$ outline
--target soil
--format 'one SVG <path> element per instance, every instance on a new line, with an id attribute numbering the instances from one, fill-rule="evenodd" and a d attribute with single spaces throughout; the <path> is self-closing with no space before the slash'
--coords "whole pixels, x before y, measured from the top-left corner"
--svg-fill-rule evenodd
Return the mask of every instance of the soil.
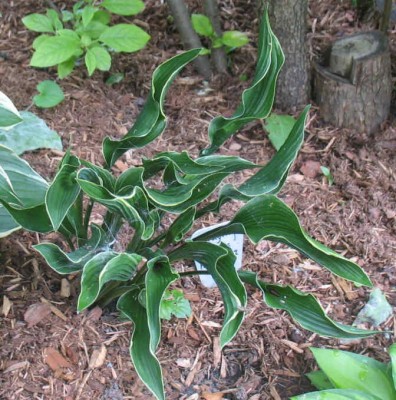
<path id="1" fill-rule="evenodd" d="M 0 399 L 147 399 L 152 398 L 136 375 L 129 357 L 130 323 L 120 321 L 114 309 L 94 309 L 80 314 L 76 314 L 76 301 L 79 289 L 77 277 L 62 277 L 53 272 L 31 247 L 43 238 L 20 231 L 0 241 L 0 279 L 3 305 L 0 311 Z M 193 314 L 189 319 L 174 319 L 164 322 L 158 356 L 164 371 L 167 399 L 285 399 L 312 389 L 304 374 L 316 367 L 309 346 L 327 346 L 362 353 L 383 361 L 388 361 L 386 350 L 394 340 L 396 321 L 393 315 L 378 327 L 387 332 L 364 340 L 349 342 L 323 338 L 302 329 L 285 313 L 265 307 L 260 293 L 251 289 L 245 320 L 239 333 L 220 354 L 218 338 L 222 321 L 223 307 L 219 291 L 202 287 L 198 278 L 184 278 L 180 284 L 192 306 Z M 314 105 L 307 128 L 306 141 L 280 196 L 298 213 L 304 227 L 317 239 L 360 264 L 386 296 L 391 305 L 396 305 L 396 176 L 396 122 L 394 113 L 374 137 L 325 125 Z M 182 49 L 179 38 L 168 16 L 167 7 L 159 1 L 149 0 L 137 23 L 146 27 L 152 36 L 149 45 L 140 53 L 115 56 L 112 71 L 125 73 L 125 80 L 111 87 L 104 83 L 107 74 L 96 72 L 90 79 L 82 67 L 60 83 L 66 94 L 66 100 L 54 109 L 30 108 L 60 134 L 65 148 L 92 162 L 102 162 L 101 143 L 105 136 L 120 137 L 126 133 L 141 108 L 149 88 L 151 73 L 156 66 Z M 167 97 L 166 107 L 169 123 L 165 134 L 146 149 L 126 154 L 116 168 L 120 170 L 160 151 L 188 149 L 195 156 L 207 143 L 207 125 L 212 117 L 221 113 L 229 115 L 238 103 L 241 91 L 248 85 L 240 76 L 251 77 L 254 69 L 258 21 L 255 2 L 250 0 L 220 1 L 222 19 L 225 29 L 237 29 L 248 33 L 251 41 L 232 56 L 231 73 L 228 77 L 216 77 L 209 83 L 204 81 L 188 66 L 176 80 Z M 243 267 L 258 271 L 263 279 L 283 284 L 290 284 L 317 297 L 331 317 L 341 322 L 351 324 L 368 299 L 370 289 L 356 287 L 337 278 L 293 250 L 266 241 L 256 246 L 245 242 Z M 0 3 L 0 89 L 12 98 L 18 109 L 30 107 L 37 83 L 43 80 L 57 78 L 54 69 L 40 70 L 30 68 L 31 44 L 35 35 L 24 28 L 20 19 L 28 13 L 44 11 L 48 3 L 42 0 L 13 0 Z M 315 60 L 330 40 L 338 36 L 377 27 L 378 23 L 375 14 L 365 21 L 360 21 L 348 1 L 310 1 L 310 28 L 308 36 L 311 57 Z M 259 122 L 249 125 L 226 143 L 221 152 L 262 163 L 271 157 L 273 150 Z M 62 154 L 51 150 L 40 150 L 23 155 L 47 180 L 53 177 Z M 394 27 L 390 32 L 394 78 L 396 69 L 396 31 Z M 332 187 L 318 170 L 318 166 L 328 166 L 335 179 Z M 202 222 L 205 226 L 231 217 L 233 209 L 227 208 L 220 219 L 214 216 Z M 59 8 L 73 2 L 54 1 Z M 193 11 L 200 11 L 196 3 L 190 2 Z"/>

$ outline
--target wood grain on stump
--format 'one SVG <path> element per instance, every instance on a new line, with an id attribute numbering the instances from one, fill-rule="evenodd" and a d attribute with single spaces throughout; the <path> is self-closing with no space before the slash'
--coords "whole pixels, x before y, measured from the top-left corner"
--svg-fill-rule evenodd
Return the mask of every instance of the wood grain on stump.
<path id="1" fill-rule="evenodd" d="M 379 32 L 373 31 L 354 35 L 341 39 L 335 42 L 324 65 L 314 64 L 314 87 L 315 97 L 320 109 L 321 115 L 325 121 L 339 127 L 349 128 L 368 133 L 374 133 L 389 115 L 392 87 L 390 57 L 387 37 Z"/>

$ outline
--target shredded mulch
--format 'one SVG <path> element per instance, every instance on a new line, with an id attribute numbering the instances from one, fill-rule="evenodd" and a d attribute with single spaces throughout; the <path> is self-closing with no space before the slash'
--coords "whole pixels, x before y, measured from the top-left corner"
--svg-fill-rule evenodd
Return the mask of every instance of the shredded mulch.
<path id="1" fill-rule="evenodd" d="M 80 314 L 75 313 L 80 284 L 75 276 L 62 277 L 53 272 L 31 248 L 44 237 L 20 231 L 0 241 L 0 280 L 2 295 L 0 314 L 0 398 L 13 400 L 34 399 L 152 399 L 134 371 L 129 356 L 130 323 L 120 321 L 114 308 L 96 308 Z M 220 353 L 219 337 L 224 309 L 218 290 L 203 288 L 198 278 L 185 278 L 178 284 L 192 304 L 193 314 L 188 320 L 176 319 L 164 323 L 158 356 L 163 367 L 167 399 L 252 399 L 284 399 L 313 389 L 304 375 L 316 366 L 308 347 L 325 346 L 363 353 L 382 361 L 388 361 L 386 349 L 394 340 L 396 325 L 393 315 L 378 328 L 385 332 L 370 339 L 350 342 L 323 338 L 301 329 L 286 313 L 266 308 L 260 293 L 248 287 L 249 300 L 244 323 L 235 339 Z M 306 140 L 281 195 L 300 217 L 302 224 L 311 235 L 362 266 L 377 287 L 384 291 L 391 305 L 396 305 L 396 176 L 396 123 L 394 114 L 374 137 L 325 125 L 314 106 L 307 128 Z M 135 54 L 115 56 L 112 71 L 125 73 L 125 79 L 112 87 L 104 83 L 106 76 L 97 72 L 89 79 L 82 67 L 60 83 L 66 94 L 66 100 L 54 109 L 42 110 L 30 105 L 38 81 L 57 78 L 54 70 L 37 70 L 29 67 L 33 34 L 24 28 L 20 19 L 30 12 L 44 12 L 47 1 L 13 1 L 0 3 L 0 89 L 12 98 L 18 109 L 29 107 L 61 135 L 64 146 L 83 158 L 98 163 L 102 162 L 101 143 L 105 136 L 120 137 L 126 133 L 144 103 L 150 84 L 151 73 L 157 65 L 182 49 L 179 38 L 168 16 L 167 7 L 159 1 L 151 0 L 137 22 L 146 28 L 153 37 L 146 49 Z M 252 42 L 233 55 L 230 77 L 216 77 L 211 83 L 203 82 L 190 66 L 176 80 L 167 97 L 166 106 L 169 122 L 167 132 L 146 149 L 127 153 L 115 166 L 119 172 L 162 150 L 187 150 L 195 156 L 207 143 L 207 127 L 211 118 L 219 113 L 230 114 L 237 104 L 242 90 L 249 84 L 240 79 L 241 75 L 253 76 L 258 20 L 253 0 L 219 1 L 225 29 L 238 29 L 249 34 Z M 317 297 L 332 318 L 350 325 L 368 299 L 369 289 L 357 287 L 331 274 L 295 251 L 274 243 L 264 242 L 255 246 L 245 241 L 243 267 L 256 271 L 267 281 L 292 285 Z M 311 58 L 316 59 L 333 38 L 376 27 L 379 22 L 374 15 L 362 23 L 348 1 L 323 1 L 310 1 L 308 38 Z M 274 152 L 259 122 L 249 125 L 225 144 L 221 154 L 237 155 L 259 163 L 267 162 Z M 41 174 L 50 180 L 63 153 L 49 150 L 40 150 L 23 155 Z M 220 218 L 214 215 L 201 222 L 205 226 L 230 218 L 236 208 L 226 206 Z M 390 32 L 393 69 L 396 72 L 396 29 Z M 334 185 L 329 186 L 319 167 L 327 165 L 334 177 Z M 199 11 L 199 2 L 190 2 L 193 11 Z M 55 1 L 58 8 L 72 2 Z"/>

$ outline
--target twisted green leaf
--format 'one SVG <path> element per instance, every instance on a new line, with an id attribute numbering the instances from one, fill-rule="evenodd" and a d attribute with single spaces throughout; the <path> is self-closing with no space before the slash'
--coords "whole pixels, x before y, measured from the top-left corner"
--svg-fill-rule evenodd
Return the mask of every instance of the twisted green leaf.
<path id="1" fill-rule="evenodd" d="M 193 49 L 174 57 L 160 65 L 153 73 L 152 82 L 152 87 L 145 105 L 133 126 L 124 138 L 120 140 L 113 140 L 107 137 L 103 143 L 103 153 L 107 164 L 110 168 L 120 156 L 131 148 L 143 147 L 157 138 L 163 131 L 166 125 L 166 117 L 163 110 L 164 99 L 167 91 L 171 83 L 179 71 L 187 64 L 193 60 L 199 55 L 200 49 Z"/>

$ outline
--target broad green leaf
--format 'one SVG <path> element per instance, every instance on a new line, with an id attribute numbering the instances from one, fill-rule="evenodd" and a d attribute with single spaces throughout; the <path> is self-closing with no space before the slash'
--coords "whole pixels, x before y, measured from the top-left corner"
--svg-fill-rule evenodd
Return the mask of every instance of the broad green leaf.
<path id="1" fill-rule="evenodd" d="M 93 18 L 95 13 L 98 9 L 95 7 L 91 5 L 86 5 L 83 9 L 81 14 L 82 18 L 83 26 L 85 27 L 90 23 Z"/>
<path id="2" fill-rule="evenodd" d="M 345 351 L 328 349 L 310 348 L 320 368 L 329 378 L 335 388 L 360 390 L 377 398 L 383 400 L 394 400 L 396 397 L 396 391 L 393 384 L 391 373 L 386 364 L 384 364 L 374 359 L 358 354 Z"/>
<path id="3" fill-rule="evenodd" d="M 284 61 L 284 56 L 280 46 L 279 42 L 272 32 L 269 23 L 267 13 L 261 21 L 258 49 L 259 52 L 256 70 L 252 85 L 242 93 L 242 102 L 232 116 L 227 118 L 222 116 L 217 117 L 210 122 L 209 129 L 209 137 L 211 145 L 201 153 L 205 155 L 209 155 L 215 151 L 231 136 L 241 127 L 255 119 L 262 119 L 267 117 L 271 110 L 274 101 L 276 80 Z"/>
<path id="4" fill-rule="evenodd" d="M 91 76 L 94 72 L 97 67 L 96 60 L 96 58 L 93 52 L 89 49 L 88 49 L 85 55 L 85 65 L 86 65 L 89 76 Z"/>
<path id="5" fill-rule="evenodd" d="M 306 256 L 312 259 L 336 275 L 362 285 L 372 286 L 371 281 L 365 273 L 359 266 L 343 257 L 312 238 L 303 230 L 296 215 L 288 206 L 275 196 L 271 195 L 262 195 L 252 199 L 238 211 L 232 220 L 228 225 L 213 230 L 203 235 L 200 240 L 206 240 L 229 233 L 246 233 L 250 239 L 255 244 L 264 239 L 284 243 L 291 247 L 296 249 Z"/>
<path id="6" fill-rule="evenodd" d="M 102 289 L 107 282 L 114 281 L 124 282 L 131 279 L 135 273 L 138 265 L 142 261 L 142 257 L 136 254 L 118 253 L 110 251 L 108 252 L 100 253 L 89 260 L 84 266 L 81 279 L 81 291 L 78 300 L 78 311 L 80 312 L 93 304 L 98 298 Z"/>
<path id="7" fill-rule="evenodd" d="M 168 255 L 171 262 L 182 259 L 191 259 L 196 261 L 203 265 L 209 272 L 219 288 L 224 302 L 225 311 L 224 322 L 220 337 L 220 343 L 222 347 L 229 343 L 236 334 L 243 320 L 244 314 L 243 310 L 246 305 L 247 299 L 245 289 L 234 268 L 235 256 L 231 249 L 224 245 L 219 246 L 211 243 L 205 242 L 196 241 L 192 242 L 187 242 L 182 246 L 173 251 Z"/>
<path id="8" fill-rule="evenodd" d="M 103 153 L 108 167 L 111 167 L 118 158 L 128 150 L 132 148 L 143 147 L 157 138 L 163 131 L 166 125 L 166 117 L 163 110 L 163 104 L 167 90 L 178 72 L 187 64 L 196 58 L 199 54 L 200 49 L 194 49 L 178 55 L 168 60 L 162 64 L 154 71 L 152 79 L 152 86 L 146 103 L 142 111 L 137 118 L 136 122 L 122 140 L 112 140 L 106 137 L 103 143 Z"/>
<path id="9" fill-rule="evenodd" d="M 296 121 L 292 116 L 286 115 L 281 115 L 273 113 L 265 120 L 265 128 L 269 134 L 268 137 L 274 147 L 277 151 L 282 147 L 290 133 Z"/>
<path id="10" fill-rule="evenodd" d="M 4 207 L 0 205 L 0 238 L 7 236 L 13 232 L 19 229 L 20 229 L 20 225 L 15 222 L 14 220 Z"/>
<path id="11" fill-rule="evenodd" d="M 97 10 L 94 15 L 92 19 L 92 21 L 99 22 L 105 25 L 107 25 L 109 24 L 111 20 L 111 16 L 110 13 L 104 10 Z"/>
<path id="12" fill-rule="evenodd" d="M 73 20 L 74 18 L 74 14 L 71 12 L 66 10 L 62 10 L 62 15 L 61 15 L 63 23 L 64 22 L 68 22 Z"/>
<path id="13" fill-rule="evenodd" d="M 385 295 L 380 288 L 375 288 L 370 294 L 369 301 L 365 305 L 359 312 L 353 325 L 358 325 L 366 323 L 369 323 L 375 327 L 378 326 L 389 318 L 393 313 L 393 308 L 388 302 Z"/>
<path id="14" fill-rule="evenodd" d="M 130 354 L 137 373 L 143 382 L 155 396 L 158 400 L 165 400 L 161 367 L 154 353 L 151 348 L 151 333 L 149 327 L 146 310 L 139 302 L 139 293 L 140 289 L 134 289 L 121 296 L 117 303 L 117 308 L 127 317 L 132 321 L 134 325 L 130 347 Z"/>
<path id="15" fill-rule="evenodd" d="M 144 30 L 137 26 L 132 24 L 118 24 L 104 30 L 100 36 L 99 41 L 105 44 L 116 51 L 121 52 L 134 52 L 139 50 L 143 48 L 150 39 L 150 35 L 145 32 Z"/>
<path id="16" fill-rule="evenodd" d="M 394 388 L 396 389 L 396 344 L 392 344 L 388 350 L 391 360 L 390 364 L 392 373 L 393 383 Z"/>
<path id="17" fill-rule="evenodd" d="M 4 93 L 0 91 L 0 128 L 7 128 L 9 129 L 22 121 L 22 117 L 12 102 Z"/>
<path id="18" fill-rule="evenodd" d="M 91 48 L 87 50 L 86 57 L 86 62 L 88 71 L 91 76 L 94 69 L 98 69 L 102 71 L 108 71 L 111 66 L 111 57 L 109 53 L 106 49 L 102 47 L 97 46 Z M 90 60 L 91 67 L 88 67 L 87 60 L 89 56 Z M 94 67 L 92 71 L 93 65 Z"/>
<path id="19" fill-rule="evenodd" d="M 290 400 L 380 400 L 380 398 L 369 394 L 365 392 L 351 389 L 329 389 L 319 392 L 313 392 L 291 397 Z"/>
<path id="20" fill-rule="evenodd" d="M 55 36 L 47 39 L 38 46 L 29 64 L 34 67 L 48 67 L 56 65 L 66 61 L 72 57 L 80 47 L 80 42 L 74 38 L 66 36 Z"/>
<path id="21" fill-rule="evenodd" d="M 98 21 L 94 19 L 85 27 L 81 25 L 80 27 L 76 29 L 76 31 L 80 36 L 84 35 L 84 34 L 88 36 L 93 40 L 95 40 L 99 38 L 103 32 L 105 32 L 108 28 L 107 24 L 103 23 L 99 20 Z"/>
<path id="22" fill-rule="evenodd" d="M 327 337 L 344 338 L 348 339 L 368 337 L 380 332 L 376 331 L 370 331 L 356 328 L 352 326 L 348 326 L 335 322 L 328 317 L 319 303 L 312 295 L 301 292 L 290 286 L 284 286 L 267 283 L 257 279 L 256 273 L 245 271 L 238 271 L 239 276 L 243 282 L 251 285 L 259 289 L 263 292 L 263 297 L 266 304 L 271 307 L 287 311 L 296 322 L 300 324 L 303 328 Z"/>
<path id="23" fill-rule="evenodd" d="M 208 17 L 202 14 L 193 14 L 192 13 L 191 18 L 192 25 L 194 29 L 199 35 L 207 37 L 211 37 L 214 33 L 213 27 L 211 22 Z"/>
<path id="24" fill-rule="evenodd" d="M 0 144 L 8 147 L 18 154 L 22 154 L 23 152 L 43 148 L 50 148 L 62 150 L 62 143 L 60 138 L 56 132 L 50 129 L 42 119 L 27 111 L 22 111 L 20 114 L 22 118 L 22 122 L 15 126 L 10 130 L 4 130 L 0 128 Z"/>
<path id="25" fill-rule="evenodd" d="M 100 252 L 104 251 L 106 248 L 106 242 L 107 238 L 105 232 L 99 227 L 93 224 L 91 225 L 92 233 L 91 237 L 85 245 L 74 251 L 66 254 L 60 247 L 52 243 L 44 243 L 33 246 L 35 250 L 39 252 L 44 258 L 50 267 L 58 273 L 65 275 L 80 271 L 82 270 L 87 261 Z"/>
<path id="26" fill-rule="evenodd" d="M 171 266 L 167 257 L 163 256 L 159 256 L 148 261 L 147 266 L 148 270 L 145 278 L 146 298 L 145 300 L 147 313 L 147 317 L 150 334 L 150 349 L 153 354 L 156 350 L 160 340 L 161 332 L 160 309 L 162 300 L 165 292 L 169 285 L 177 279 L 179 278 L 179 274 L 172 270 Z"/>
<path id="27" fill-rule="evenodd" d="M 48 108 L 53 107 L 57 105 L 64 100 L 64 94 L 60 86 L 55 82 L 50 80 L 46 80 L 41 82 L 37 85 L 37 89 L 40 94 L 33 97 L 33 101 L 36 106 L 42 108 Z"/>
<path id="28" fill-rule="evenodd" d="M 134 15 L 139 13 L 143 10 L 145 6 L 143 1 L 139 0 L 104 0 L 100 5 L 105 8 L 109 11 L 115 14 L 120 15 L 127 16 Z"/>
<path id="29" fill-rule="evenodd" d="M 71 58 L 59 64 L 58 63 L 57 70 L 58 76 L 61 80 L 62 79 L 69 75 L 73 70 L 75 66 L 76 60 L 76 58 L 75 57 L 71 57 Z"/>
<path id="30" fill-rule="evenodd" d="M 76 200 L 81 190 L 76 180 L 76 175 L 77 171 L 80 166 L 80 163 L 77 157 L 72 156 L 68 156 L 67 163 L 62 163 L 61 167 L 47 191 L 45 202 L 48 214 L 51 220 L 54 230 L 57 231 L 68 212 Z"/>
<path id="31" fill-rule="evenodd" d="M 160 313 L 160 318 L 163 319 L 170 320 L 173 314 L 177 318 L 186 318 L 190 316 L 192 312 L 190 304 L 188 300 L 184 296 L 182 291 L 176 290 L 167 290 L 161 302 Z"/>
<path id="32" fill-rule="evenodd" d="M 53 27 L 56 31 L 62 29 L 63 29 L 63 25 L 59 17 L 59 15 L 55 10 L 51 9 L 47 9 L 46 14 L 47 16 L 50 20 Z"/>
<path id="33" fill-rule="evenodd" d="M 106 79 L 105 83 L 110 86 L 116 84 L 116 83 L 120 83 L 124 78 L 124 74 L 122 73 L 115 73 L 113 74 L 112 74 Z"/>
<path id="34" fill-rule="evenodd" d="M 221 39 L 222 39 L 222 43 L 227 46 L 232 48 L 241 47 L 245 45 L 249 42 L 248 36 L 244 33 L 239 31 L 227 31 L 225 32 L 224 32 Z"/>
<path id="35" fill-rule="evenodd" d="M 21 19 L 23 23 L 29 30 L 33 31 L 38 32 L 54 32 L 54 29 L 52 24 L 51 19 L 44 15 L 36 13 L 31 14 Z"/>
<path id="36" fill-rule="evenodd" d="M 323 371 L 319 370 L 318 370 L 306 374 L 312 385 L 317 389 L 321 390 L 330 389 L 334 389 L 333 385 L 330 381 L 327 376 Z"/>
<path id="37" fill-rule="evenodd" d="M 42 34 L 35 38 L 32 44 L 32 48 L 35 50 L 39 47 L 49 38 L 54 37 L 51 35 Z"/>

